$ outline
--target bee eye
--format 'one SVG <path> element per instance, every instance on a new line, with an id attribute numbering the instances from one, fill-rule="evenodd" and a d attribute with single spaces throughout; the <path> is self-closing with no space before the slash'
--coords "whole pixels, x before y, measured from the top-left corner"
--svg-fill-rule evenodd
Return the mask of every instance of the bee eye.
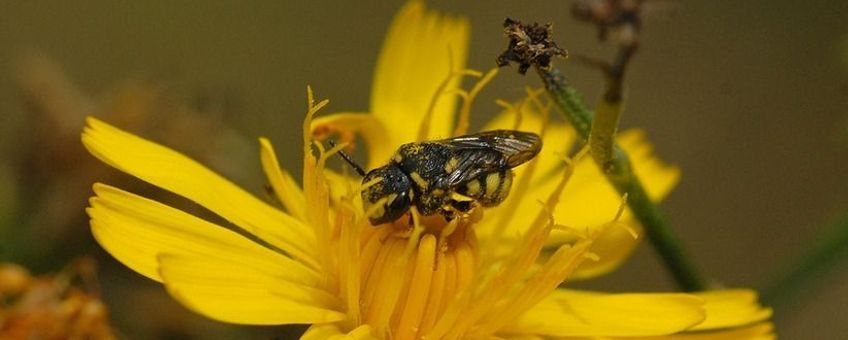
<path id="1" fill-rule="evenodd" d="M 407 194 L 410 189 L 410 183 L 407 177 L 395 166 L 387 166 L 375 169 L 368 173 L 363 180 L 363 184 L 379 181 L 362 191 L 362 197 L 366 212 L 368 213 L 370 222 L 375 225 L 394 221 L 402 216 L 409 209 L 411 202 L 409 195 Z"/>

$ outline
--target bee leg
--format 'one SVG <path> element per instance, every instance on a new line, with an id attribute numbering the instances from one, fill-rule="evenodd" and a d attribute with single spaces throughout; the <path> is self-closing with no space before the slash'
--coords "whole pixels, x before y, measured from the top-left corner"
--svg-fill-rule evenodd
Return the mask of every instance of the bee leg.
<path id="1" fill-rule="evenodd" d="M 408 213 L 409 217 L 408 222 L 405 229 L 396 234 L 403 238 L 416 238 L 415 242 L 417 243 L 423 230 L 419 220 L 421 215 L 417 208 L 411 207 Z"/>
<path id="2" fill-rule="evenodd" d="M 448 237 L 454 233 L 459 225 L 462 219 L 453 219 L 440 231 L 439 236 L 437 243 L 437 249 L 443 252 L 449 250 L 449 244 Z"/>
<path id="3" fill-rule="evenodd" d="M 410 211 L 407 215 L 409 216 L 407 225 L 404 225 L 401 223 L 394 223 L 390 226 L 393 230 L 393 232 L 389 232 L 382 236 L 381 243 L 385 243 L 385 241 L 391 237 L 407 238 L 414 234 L 415 225 L 414 221 L 414 217 Z"/>
<path id="4" fill-rule="evenodd" d="M 451 209 L 449 210 L 446 209 L 442 211 L 442 215 L 447 222 L 450 222 L 456 218 L 456 214 L 454 210 Z"/>
<path id="5" fill-rule="evenodd" d="M 403 238 L 407 238 L 414 234 L 415 226 L 413 218 L 413 217 L 410 213 L 409 221 L 408 223 L 403 229 L 398 231 L 395 235 L 400 237 Z"/>

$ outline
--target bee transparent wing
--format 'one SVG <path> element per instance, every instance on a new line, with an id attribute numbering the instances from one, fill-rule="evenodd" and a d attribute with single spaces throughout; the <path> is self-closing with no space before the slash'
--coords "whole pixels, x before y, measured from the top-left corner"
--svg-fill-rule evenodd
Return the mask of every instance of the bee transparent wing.
<path id="1" fill-rule="evenodd" d="M 441 142 L 457 149 L 480 149 L 493 150 L 502 154 L 506 161 L 509 168 L 515 167 L 524 163 L 535 157 L 542 148 L 542 143 L 541 139 L 537 134 L 533 133 L 511 130 L 493 130 L 442 140 Z"/>
<path id="2" fill-rule="evenodd" d="M 456 168 L 447 177 L 447 185 L 454 186 L 475 178 L 483 174 L 499 171 L 507 167 L 503 155 L 490 149 L 469 149 L 457 152 L 455 156 L 457 163 Z"/>
<path id="3" fill-rule="evenodd" d="M 541 149 L 542 143 L 538 135 L 532 133 L 510 130 L 494 130 L 437 141 L 448 146 L 453 150 L 458 161 L 455 170 L 450 173 L 447 178 L 449 185 L 456 185 L 478 177 L 479 175 L 498 171 L 515 167 L 528 161 L 537 155 Z"/>

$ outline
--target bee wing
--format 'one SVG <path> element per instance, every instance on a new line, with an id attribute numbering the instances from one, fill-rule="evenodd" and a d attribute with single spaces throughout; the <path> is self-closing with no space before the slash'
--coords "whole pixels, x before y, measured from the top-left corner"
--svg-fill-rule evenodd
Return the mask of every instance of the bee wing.
<path id="1" fill-rule="evenodd" d="M 454 157 L 458 160 L 455 170 L 448 174 L 446 183 L 450 186 L 454 186 L 475 178 L 483 174 L 494 172 L 504 169 L 506 165 L 504 157 L 499 153 L 490 149 L 470 149 L 457 152 Z"/>
<path id="2" fill-rule="evenodd" d="M 477 177 L 482 174 L 494 172 L 514 167 L 524 163 L 536 156 L 541 149 L 542 144 L 538 134 L 509 130 L 494 130 L 443 140 L 438 142 L 448 146 L 453 150 L 457 161 L 457 166 L 447 177 L 448 185 L 457 185 Z"/>
<path id="3" fill-rule="evenodd" d="M 478 149 L 493 150 L 502 154 L 509 168 L 513 168 L 526 162 L 533 158 L 538 154 L 542 147 L 542 142 L 540 136 L 534 133 L 511 130 L 493 130 L 438 141 L 458 150 L 471 150 Z"/>

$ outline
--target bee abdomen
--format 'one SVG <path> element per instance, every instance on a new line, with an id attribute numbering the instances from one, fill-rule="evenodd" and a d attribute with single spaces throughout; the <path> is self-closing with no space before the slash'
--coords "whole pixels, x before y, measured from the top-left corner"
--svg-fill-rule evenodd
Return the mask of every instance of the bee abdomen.
<path id="1" fill-rule="evenodd" d="M 499 204 L 505 200 L 509 193 L 513 178 L 513 171 L 506 169 L 501 171 L 484 174 L 474 179 L 467 182 L 459 188 L 457 188 L 457 192 L 474 199 L 479 202 L 482 206 L 494 206 Z"/>

